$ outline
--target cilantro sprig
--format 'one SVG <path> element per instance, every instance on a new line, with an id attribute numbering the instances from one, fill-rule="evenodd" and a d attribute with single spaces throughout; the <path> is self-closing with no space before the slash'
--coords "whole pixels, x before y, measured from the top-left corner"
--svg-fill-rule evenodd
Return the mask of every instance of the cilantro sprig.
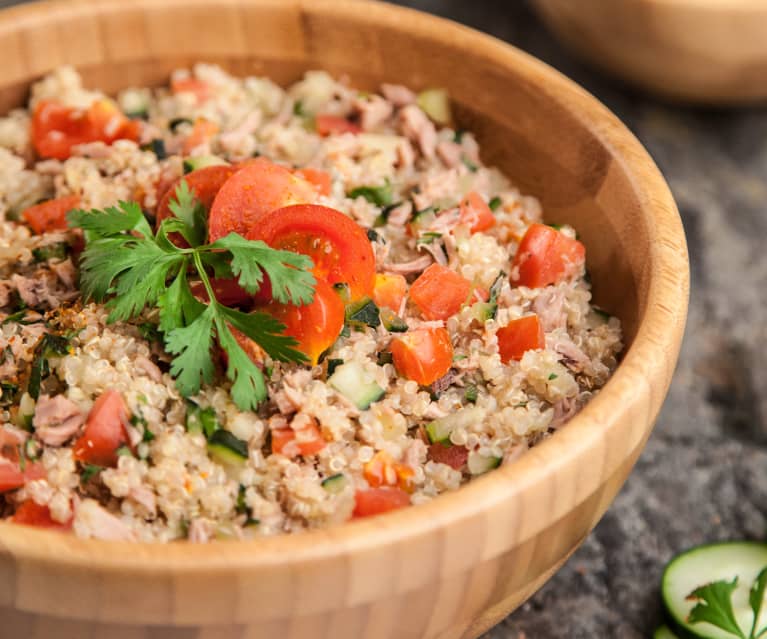
<path id="1" fill-rule="evenodd" d="M 214 379 L 215 368 L 211 354 L 215 338 L 228 357 L 226 377 L 232 382 L 231 393 L 234 402 L 243 410 L 252 410 L 266 397 L 266 388 L 262 373 L 239 344 L 233 328 L 256 342 L 274 360 L 298 362 L 306 361 L 305 355 L 295 349 L 296 340 L 283 334 L 285 326 L 268 314 L 261 312 L 246 313 L 221 304 L 214 295 L 210 276 L 235 278 L 243 289 L 253 295 L 264 282 L 264 273 L 269 277 L 274 299 L 283 303 L 306 304 L 313 300 L 315 282 L 310 258 L 292 252 L 272 249 L 261 241 L 250 241 L 235 233 L 208 244 L 204 209 L 194 197 L 186 182 L 182 180 L 169 207 L 174 216 L 164 220 L 155 234 L 136 202 L 123 202 L 103 210 L 72 210 L 67 215 L 69 226 L 83 229 L 87 245 L 80 258 L 81 289 L 85 298 L 104 303 L 109 310 L 108 322 L 126 321 L 136 317 L 146 308 L 158 308 L 160 329 L 166 350 L 175 356 L 170 369 L 183 396 L 193 395 Z M 198 277 L 206 291 L 208 301 L 202 301 L 193 294 L 189 280 L 190 274 Z M 178 232 L 186 241 L 188 247 L 178 247 L 168 236 Z"/>

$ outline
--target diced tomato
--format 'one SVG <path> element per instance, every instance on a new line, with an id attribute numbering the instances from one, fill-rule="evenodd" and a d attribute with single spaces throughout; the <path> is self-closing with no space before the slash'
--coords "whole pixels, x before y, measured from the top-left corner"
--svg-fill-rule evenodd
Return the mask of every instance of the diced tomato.
<path id="1" fill-rule="evenodd" d="M 412 492 L 414 488 L 413 480 L 415 473 L 412 467 L 395 461 L 386 451 L 378 451 L 371 460 L 364 465 L 363 474 L 368 483 L 371 487 L 392 486 L 396 486 L 408 492 Z"/>
<path id="2" fill-rule="evenodd" d="M 39 157 L 64 160 L 71 156 L 72 147 L 81 144 L 100 141 L 110 144 L 119 139 L 139 140 L 140 124 L 127 118 L 111 100 L 102 99 L 96 101 L 86 110 L 70 108 L 51 100 L 42 100 L 36 105 L 31 124 L 31 134 L 33 145 Z"/>
<path id="3" fill-rule="evenodd" d="M 185 78 L 173 78 L 171 81 L 171 89 L 174 94 L 183 93 L 191 93 L 195 95 L 198 104 L 205 102 L 210 96 L 210 89 L 207 83 L 201 80 L 190 77 Z"/>
<path id="4" fill-rule="evenodd" d="M 232 232 L 245 236 L 252 230 L 258 228 L 263 217 L 272 211 L 289 205 L 310 202 L 316 199 L 317 194 L 313 185 L 288 170 L 261 157 L 246 163 L 223 184 L 212 204 L 209 217 L 209 231 L 210 241 L 214 241 Z"/>
<path id="5" fill-rule="evenodd" d="M 40 203 L 32 206 L 26 209 L 22 212 L 22 216 L 35 233 L 40 234 L 52 231 L 61 230 L 65 230 L 67 226 L 66 214 L 71 210 L 78 207 L 80 203 L 80 199 L 79 195 L 72 194 Z"/>
<path id="6" fill-rule="evenodd" d="M 494 226 L 496 222 L 495 216 L 483 198 L 476 191 L 470 191 L 460 203 L 460 223 L 469 227 L 471 233 L 482 232 Z"/>
<path id="7" fill-rule="evenodd" d="M 515 285 L 536 288 L 544 287 L 579 273 L 585 261 L 585 248 L 582 243 L 565 235 L 554 228 L 541 224 L 532 224 L 524 235 L 512 262 L 511 281 Z"/>
<path id="8" fill-rule="evenodd" d="M 130 445 L 127 429 L 129 418 L 128 409 L 122 396 L 119 392 L 110 389 L 105 391 L 95 402 L 87 418 L 83 435 L 75 442 L 73 450 L 75 459 L 82 462 L 107 467 L 113 467 L 117 465 L 118 458 L 117 451 L 121 446 Z"/>
<path id="9" fill-rule="evenodd" d="M 364 229 L 347 216 L 333 209 L 318 205 L 300 204 L 277 209 L 261 217 L 258 225 L 250 229 L 246 237 L 251 240 L 262 240 L 274 248 L 288 250 L 309 256 L 314 262 L 313 272 L 318 279 L 323 279 L 330 284 L 345 283 L 349 285 L 350 301 L 372 296 L 375 278 L 375 257 L 369 240 Z"/>
<path id="10" fill-rule="evenodd" d="M 37 504 L 33 499 L 27 499 L 20 504 L 11 518 L 12 522 L 19 524 L 43 528 L 53 529 L 65 531 L 72 529 L 72 518 L 64 524 L 53 519 L 47 506 Z"/>
<path id="11" fill-rule="evenodd" d="M 308 167 L 294 171 L 295 175 L 307 181 L 313 186 L 319 195 L 327 196 L 331 194 L 332 182 L 330 174 L 323 170 Z"/>
<path id="12" fill-rule="evenodd" d="M 192 130 L 188 137 L 183 141 L 183 154 L 188 155 L 196 148 L 212 139 L 218 133 L 219 129 L 217 124 L 204 118 L 197 118 L 194 122 Z"/>
<path id="13" fill-rule="evenodd" d="M 314 419 L 310 419 L 300 428 L 289 427 L 271 430 L 271 439 L 272 453 L 284 455 L 288 457 L 315 455 L 325 447 L 326 443 Z"/>
<path id="14" fill-rule="evenodd" d="M 506 326 L 498 329 L 497 334 L 500 355 L 503 363 L 507 363 L 512 360 L 520 360 L 527 351 L 545 348 L 545 335 L 537 315 L 532 314 L 512 321 Z"/>
<path id="15" fill-rule="evenodd" d="M 373 300 L 379 308 L 388 308 L 396 312 L 398 312 L 404 299 L 407 294 L 407 281 L 402 275 L 396 274 L 383 274 L 379 273 L 375 275 L 375 280 L 373 294 Z"/>
<path id="16" fill-rule="evenodd" d="M 464 446 L 450 445 L 446 445 L 442 443 L 435 443 L 428 447 L 428 458 L 434 462 L 446 464 L 456 470 L 460 470 L 466 464 L 468 457 L 468 449 Z"/>
<path id="17" fill-rule="evenodd" d="M 406 491 L 399 488 L 391 487 L 380 487 L 363 490 L 357 490 L 355 494 L 355 507 L 353 513 L 354 517 L 365 517 L 380 514 L 411 505 L 410 496 Z"/>
<path id="18" fill-rule="evenodd" d="M 453 349 L 448 332 L 443 328 L 419 328 L 410 331 L 392 340 L 391 349 L 394 365 L 399 374 L 424 386 L 431 384 L 446 374 L 451 369 L 453 358 Z"/>
<path id="19" fill-rule="evenodd" d="M 313 301 L 309 304 L 302 306 L 281 303 L 274 301 L 264 306 L 259 307 L 255 310 L 271 315 L 285 325 L 285 334 L 296 339 L 298 343 L 295 348 L 306 355 L 312 365 L 316 364 L 320 355 L 335 342 L 343 328 L 345 317 L 345 307 L 340 297 L 334 289 L 323 280 L 318 278 Z"/>
<path id="20" fill-rule="evenodd" d="M 24 469 L 22 471 L 18 460 L 12 461 L 5 459 L 0 459 L 0 493 L 19 488 L 31 481 L 46 478 L 46 473 L 44 468 L 41 463 L 27 461 L 24 465 Z"/>
<path id="21" fill-rule="evenodd" d="M 411 299 L 419 309 L 425 318 L 431 320 L 444 320 L 458 312 L 463 304 L 467 302 L 471 291 L 471 283 L 453 270 L 435 263 L 428 267 L 411 285 L 409 294 Z"/>
<path id="22" fill-rule="evenodd" d="M 345 118 L 338 116 L 326 114 L 316 115 L 315 124 L 317 133 L 321 136 L 326 137 L 332 135 L 338 135 L 346 133 L 350 133 L 357 134 L 362 132 L 362 128 L 357 124 Z"/>

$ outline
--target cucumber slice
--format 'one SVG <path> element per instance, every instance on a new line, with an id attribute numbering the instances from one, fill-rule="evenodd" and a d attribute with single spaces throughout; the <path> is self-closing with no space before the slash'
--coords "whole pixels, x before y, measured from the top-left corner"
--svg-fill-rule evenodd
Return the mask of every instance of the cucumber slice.
<path id="1" fill-rule="evenodd" d="M 406 332 L 408 329 L 407 323 L 389 308 L 380 308 L 380 319 L 385 329 L 390 332 Z"/>
<path id="2" fill-rule="evenodd" d="M 433 421 L 426 426 L 427 437 L 428 435 L 431 444 L 438 443 L 448 444 L 450 436 L 454 429 L 458 427 L 466 428 L 483 420 L 485 415 L 485 411 L 477 407 L 466 407 L 456 412 Z"/>
<path id="3" fill-rule="evenodd" d="M 379 326 L 381 322 L 378 308 L 372 300 L 368 297 L 364 297 L 359 300 L 351 304 L 346 307 L 346 319 L 350 324 L 365 325 L 375 328 Z"/>
<path id="4" fill-rule="evenodd" d="M 467 465 L 469 472 L 473 475 L 480 475 L 498 467 L 501 462 L 501 457 L 490 457 L 482 455 L 475 451 L 471 451 L 468 456 Z"/>
<path id="5" fill-rule="evenodd" d="M 679 639 L 677 635 L 672 632 L 667 626 L 663 625 L 655 630 L 653 635 L 653 639 Z"/>
<path id="6" fill-rule="evenodd" d="M 352 402 L 359 410 L 365 410 L 374 402 L 380 399 L 384 394 L 384 390 L 374 380 L 372 376 L 366 371 L 360 363 L 353 361 L 338 366 L 328 380 L 328 384 Z"/>
<path id="7" fill-rule="evenodd" d="M 446 125 L 451 122 L 451 115 L 449 97 L 448 92 L 444 89 L 436 88 L 427 89 L 419 93 L 416 98 L 417 105 L 437 124 Z"/>
<path id="8" fill-rule="evenodd" d="M 699 546 L 677 555 L 667 565 L 663 573 L 661 586 L 663 603 L 669 616 L 673 628 L 679 635 L 702 639 L 732 639 L 732 635 L 707 623 L 687 624 L 686 619 L 695 602 L 685 599 L 689 594 L 698 587 L 711 582 L 722 580 L 730 581 L 737 576 L 738 585 L 732 596 L 733 608 L 738 624 L 747 631 L 751 628 L 754 617 L 749 605 L 749 589 L 756 576 L 767 564 L 767 544 L 755 542 L 726 542 Z"/>
<path id="9" fill-rule="evenodd" d="M 248 457 L 248 452 L 247 443 L 241 440 L 228 431 L 220 429 L 214 432 L 209 439 L 207 449 L 210 456 L 216 461 L 224 465 L 234 466 L 244 464 Z"/>
<path id="10" fill-rule="evenodd" d="M 211 166 L 224 165 L 230 164 L 225 160 L 217 156 L 209 155 L 204 156 L 190 157 L 183 160 L 183 167 L 185 175 L 195 170 Z"/>
<path id="11" fill-rule="evenodd" d="M 342 492 L 346 487 L 348 483 L 347 477 L 343 473 L 339 473 L 328 477 L 321 482 L 322 487 L 330 494 L 336 495 Z"/>

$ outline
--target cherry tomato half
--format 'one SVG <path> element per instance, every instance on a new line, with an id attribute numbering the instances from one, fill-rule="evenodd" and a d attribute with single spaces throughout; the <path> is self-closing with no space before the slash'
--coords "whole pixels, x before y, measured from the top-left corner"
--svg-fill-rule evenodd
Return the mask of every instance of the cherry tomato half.
<path id="1" fill-rule="evenodd" d="M 272 247 L 291 251 L 309 256 L 314 262 L 314 274 L 319 279 L 323 279 L 330 284 L 345 283 L 349 285 L 350 301 L 372 296 L 375 279 L 375 258 L 371 244 L 364 229 L 339 211 L 319 205 L 301 204 L 278 209 L 262 217 L 258 225 L 252 228 L 246 237 L 251 240 L 262 240 Z"/>

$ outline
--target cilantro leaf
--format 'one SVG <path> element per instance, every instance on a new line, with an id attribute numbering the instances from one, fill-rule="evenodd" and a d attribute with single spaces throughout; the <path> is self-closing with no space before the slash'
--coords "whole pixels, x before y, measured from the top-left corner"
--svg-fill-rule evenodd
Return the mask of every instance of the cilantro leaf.
<path id="1" fill-rule="evenodd" d="M 749 603 L 754 615 L 750 636 L 755 637 L 756 632 L 760 614 L 764 600 L 765 591 L 767 588 L 767 566 L 760 571 L 752 585 L 749 592 Z M 767 627 L 762 631 L 767 631 Z"/>
<path id="2" fill-rule="evenodd" d="M 92 237 L 107 237 L 123 232 L 135 231 L 145 238 L 150 239 L 154 237 L 151 229 L 138 203 L 121 201 L 117 205 L 101 210 L 93 209 L 89 211 L 78 209 L 69 211 L 66 216 L 70 228 L 76 227 L 81 228 Z"/>
<path id="3" fill-rule="evenodd" d="M 227 376 L 233 383 L 230 393 L 236 405 L 242 409 L 255 410 L 257 406 L 266 396 L 266 385 L 261 371 L 239 344 L 220 314 L 215 321 L 220 344 L 227 354 L 228 359 Z"/>
<path id="4" fill-rule="evenodd" d="M 185 261 L 178 274 L 171 284 L 158 299 L 159 315 L 159 330 L 168 333 L 176 327 L 191 324 L 205 309 L 205 305 L 195 298 L 189 286 L 186 274 L 186 263 Z"/>
<path id="5" fill-rule="evenodd" d="M 166 334 L 165 341 L 166 349 L 176 356 L 172 362 L 170 372 L 176 379 L 176 384 L 179 390 L 183 395 L 188 396 L 195 394 L 200 390 L 202 383 L 212 383 L 215 370 L 211 355 L 211 351 L 213 339 L 213 327 L 217 314 L 215 305 L 209 305 L 190 325 L 175 328 Z"/>
<path id="6" fill-rule="evenodd" d="M 182 179 L 174 192 L 175 198 L 170 198 L 169 207 L 173 214 L 182 222 L 183 226 L 178 230 L 192 247 L 196 247 L 205 243 L 207 238 L 206 217 L 206 210 L 190 189 L 186 181 Z"/>
<path id="7" fill-rule="evenodd" d="M 225 307 L 220 307 L 220 312 L 228 323 L 261 346 L 267 354 L 275 360 L 304 362 L 308 361 L 305 355 L 293 348 L 297 343 L 294 338 L 282 334 L 285 326 L 270 315 L 260 312 L 246 313 Z"/>
<path id="8" fill-rule="evenodd" d="M 732 594 L 737 587 L 738 580 L 736 576 L 731 582 L 722 580 L 703 585 L 692 591 L 686 599 L 698 601 L 688 615 L 688 623 L 707 622 L 741 639 L 748 639 L 739 626 L 734 613 L 731 600 Z"/>
<path id="9" fill-rule="evenodd" d="M 239 284 L 248 292 L 252 294 L 258 291 L 264 279 L 264 272 L 268 275 L 271 285 L 273 298 L 285 304 L 289 302 L 300 305 L 312 302 L 316 281 L 310 270 L 314 267 L 310 257 L 289 251 L 272 249 L 262 241 L 250 241 L 235 233 L 231 233 L 209 246 L 213 249 L 224 248 L 232 254 L 231 265 L 232 272 L 238 277 Z"/>

